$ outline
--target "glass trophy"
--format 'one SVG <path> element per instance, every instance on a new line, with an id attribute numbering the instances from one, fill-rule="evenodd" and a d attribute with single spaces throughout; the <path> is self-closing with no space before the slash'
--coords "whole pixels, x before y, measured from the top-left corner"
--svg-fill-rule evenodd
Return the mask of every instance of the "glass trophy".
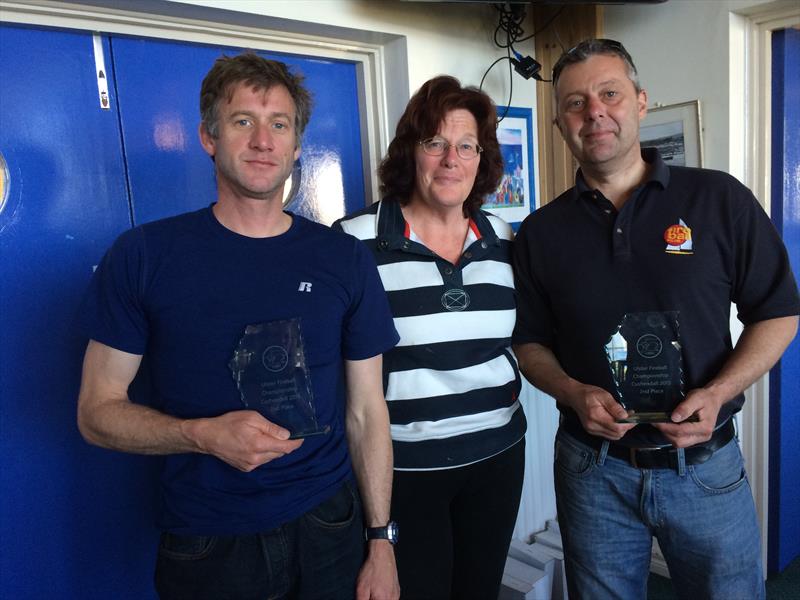
<path id="1" fill-rule="evenodd" d="M 617 399 L 628 411 L 628 417 L 618 422 L 641 423 L 670 422 L 670 415 L 675 407 L 684 399 L 682 357 L 679 333 L 678 311 L 660 312 L 642 312 L 626 314 L 606 345 L 605 350 L 617 393 Z"/>
<path id="2" fill-rule="evenodd" d="M 317 421 L 309 372 L 306 362 L 303 339 L 299 319 L 294 318 L 247 326 L 229 364 L 234 379 L 245 407 L 258 412 L 267 419 L 289 430 L 291 440 L 329 432 L 330 426 L 320 427 Z"/>

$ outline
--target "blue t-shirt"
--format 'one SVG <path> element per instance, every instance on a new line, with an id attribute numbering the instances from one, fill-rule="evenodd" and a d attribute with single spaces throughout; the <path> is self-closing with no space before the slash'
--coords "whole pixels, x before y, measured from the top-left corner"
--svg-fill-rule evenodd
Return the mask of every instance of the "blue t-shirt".
<path id="1" fill-rule="evenodd" d="M 165 413 L 182 418 L 213 417 L 244 407 L 228 364 L 247 325 L 294 318 L 300 318 L 318 422 L 331 428 L 330 434 L 307 438 L 298 450 L 245 474 L 216 458 L 197 453 L 167 455 L 161 479 L 163 505 L 158 525 L 165 531 L 187 534 L 239 534 L 270 530 L 310 510 L 335 492 L 342 481 L 352 476 L 344 429 L 345 394 L 342 359 L 363 360 L 390 349 L 399 340 L 373 258 L 359 240 L 293 214 L 288 232 L 271 238 L 247 238 L 224 228 L 209 208 L 144 225 L 123 233 L 105 256 L 93 278 L 79 318 L 86 336 L 116 349 L 146 357 L 151 379 L 151 406 Z"/>

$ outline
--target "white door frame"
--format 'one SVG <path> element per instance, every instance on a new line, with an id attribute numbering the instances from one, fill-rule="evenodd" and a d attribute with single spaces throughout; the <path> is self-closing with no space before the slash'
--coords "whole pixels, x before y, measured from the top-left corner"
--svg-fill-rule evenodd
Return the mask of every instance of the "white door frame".
<path id="1" fill-rule="evenodd" d="M 730 80 L 730 151 L 729 160 L 731 173 L 751 189 L 769 215 L 771 208 L 771 76 L 772 60 L 771 43 L 772 31 L 800 25 L 800 6 L 792 0 L 778 0 L 731 14 L 729 66 Z M 767 565 L 769 490 L 769 385 L 767 373 L 746 390 L 747 399 L 740 418 L 740 437 L 753 493 L 762 534 L 762 563 Z"/>

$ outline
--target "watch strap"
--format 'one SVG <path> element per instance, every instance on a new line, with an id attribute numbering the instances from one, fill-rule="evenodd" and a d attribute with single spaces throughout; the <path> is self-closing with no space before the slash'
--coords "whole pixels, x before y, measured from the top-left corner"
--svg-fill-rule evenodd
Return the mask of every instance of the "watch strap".
<path id="1" fill-rule="evenodd" d="M 382 539 L 386 539 L 393 545 L 397 543 L 398 537 L 398 528 L 397 523 L 390 521 L 386 526 L 378 527 L 366 528 L 365 534 L 367 540 Z"/>

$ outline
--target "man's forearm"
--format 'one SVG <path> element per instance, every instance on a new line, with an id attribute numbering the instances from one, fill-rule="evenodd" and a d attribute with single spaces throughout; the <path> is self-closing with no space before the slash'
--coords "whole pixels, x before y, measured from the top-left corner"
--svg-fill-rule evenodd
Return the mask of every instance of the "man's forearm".
<path id="1" fill-rule="evenodd" d="M 546 346 L 536 343 L 514 345 L 514 351 L 517 358 L 520 370 L 530 383 L 559 402 L 565 402 L 569 395 L 570 389 L 574 386 L 575 382 L 563 369 L 552 351 Z"/>
<path id="2" fill-rule="evenodd" d="M 95 404 L 88 410 L 89 402 L 82 402 L 78 420 L 79 428 L 83 436 L 88 442 L 106 448 L 126 452 L 142 454 L 167 454 L 199 451 L 199 447 L 185 431 L 189 422 L 166 415 L 148 407 L 132 403 L 127 398 Z"/>
<path id="3" fill-rule="evenodd" d="M 534 343 L 515 346 L 514 350 L 522 372 L 531 383 L 544 392 L 556 399 L 557 403 L 570 408 L 576 413 L 583 427 L 588 433 L 611 440 L 618 440 L 635 425 L 619 422 L 627 416 L 627 411 L 605 390 L 597 386 L 585 384 L 574 379 L 565 372 L 551 350 L 543 345 Z"/>
<path id="4" fill-rule="evenodd" d="M 352 463 L 363 501 L 366 525 L 370 527 L 384 526 L 389 521 L 393 470 L 392 446 L 389 431 L 388 412 L 381 414 L 371 414 L 360 417 L 353 414 L 348 415 L 347 426 L 347 434 Z"/>
<path id="5" fill-rule="evenodd" d="M 798 316 L 791 316 L 755 322 L 745 327 L 732 353 L 717 375 L 703 387 L 714 395 L 720 405 L 736 397 L 774 366 L 796 334 L 798 325 Z"/>
<path id="6" fill-rule="evenodd" d="M 373 405 L 380 410 L 362 412 L 350 410 L 347 421 L 347 433 L 352 462 L 363 502 L 365 523 L 367 527 L 383 527 L 389 522 L 393 469 L 392 450 L 388 414 L 381 392 Z M 367 557 L 359 573 L 355 598 L 362 600 L 377 598 L 397 599 L 400 594 L 393 547 L 388 540 L 378 539 L 368 541 Z"/>
<path id="7" fill-rule="evenodd" d="M 141 357 L 114 349 L 92 340 L 87 347 L 78 404 L 78 427 L 87 441 L 111 449 L 142 454 L 170 454 L 192 452 L 211 454 L 242 471 L 248 471 L 292 451 L 301 445 L 301 440 L 288 440 L 289 432 L 253 411 L 234 411 L 210 418 L 180 419 L 141 405 L 131 403 L 127 395 L 127 390 L 139 367 Z"/>
<path id="8" fill-rule="evenodd" d="M 779 358 L 795 334 L 797 327 L 797 317 L 787 317 L 757 322 L 746 326 L 735 348 L 717 375 L 703 387 L 690 390 L 685 398 L 674 410 L 671 415 L 672 423 L 658 423 L 654 424 L 675 447 L 686 447 L 707 441 L 712 435 L 722 406 L 737 396 L 771 368 Z M 696 416 L 696 422 L 686 422 L 690 415 Z"/>
<path id="9" fill-rule="evenodd" d="M 180 420 L 144 406 L 131 403 L 127 394 L 128 386 L 135 376 L 141 362 L 141 356 L 121 351 L 93 340 L 88 343 L 84 360 L 77 415 L 79 429 L 86 440 L 94 444 L 111 449 L 142 454 L 164 454 L 197 450 L 186 436 Z"/>
<path id="10" fill-rule="evenodd" d="M 382 389 L 382 355 L 366 359 L 345 361 L 345 372 L 347 384 L 347 404 L 346 431 L 351 458 L 363 502 L 365 523 L 367 527 L 383 527 L 389 522 L 393 471 L 393 461 L 388 410 Z M 397 599 L 400 593 L 393 549 L 388 540 L 370 540 L 366 559 L 359 573 L 355 598 L 362 600 L 373 598 Z"/>
<path id="11" fill-rule="evenodd" d="M 390 512 L 393 461 L 388 410 L 383 394 L 382 381 L 382 356 L 378 355 L 369 359 L 345 361 L 347 393 L 346 432 L 353 466 L 363 501 L 367 527 L 386 526 Z"/>

